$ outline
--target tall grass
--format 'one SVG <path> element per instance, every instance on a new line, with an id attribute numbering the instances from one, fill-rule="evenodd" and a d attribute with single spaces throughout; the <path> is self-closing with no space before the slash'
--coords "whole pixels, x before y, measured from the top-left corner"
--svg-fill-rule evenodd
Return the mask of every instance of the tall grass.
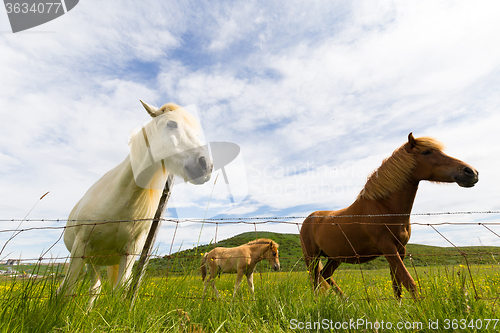
<path id="1" fill-rule="evenodd" d="M 326 331 L 381 332 L 424 332 L 453 331 L 453 322 L 458 332 L 463 322 L 468 325 L 464 331 L 494 332 L 500 330 L 500 323 L 489 321 L 489 328 L 485 329 L 487 319 L 499 318 L 500 271 L 497 266 L 471 266 L 474 287 L 467 268 L 458 266 L 417 268 L 412 274 L 418 274 L 421 300 L 412 300 L 406 291 L 402 300 L 394 300 L 388 269 L 364 271 L 362 278 L 359 269 L 352 269 L 335 272 L 336 283 L 344 290 L 345 298 L 333 293 L 317 294 L 312 292 L 306 272 L 266 272 L 254 274 L 256 296 L 253 300 L 244 281 L 233 301 L 235 275 L 225 274 L 215 281 L 222 298 L 217 301 L 209 288 L 203 300 L 203 284 L 199 275 L 190 268 L 184 275 L 156 276 L 145 277 L 133 310 L 125 297 L 126 293 L 112 291 L 110 286 L 106 284 L 92 311 L 87 311 L 88 293 L 88 281 L 84 281 L 73 297 L 58 300 L 54 294 L 61 279 L 53 277 L 38 279 L 8 279 L 0 282 L 0 330 L 4 332 L 279 332 L 302 331 Z M 395 326 L 399 323 L 406 325 L 399 329 Z M 437 323 L 439 330 L 429 327 Z M 447 320 L 450 329 L 445 331 Z M 482 329 L 476 329 L 481 321 Z M 387 330 L 388 322 L 393 326 Z"/>

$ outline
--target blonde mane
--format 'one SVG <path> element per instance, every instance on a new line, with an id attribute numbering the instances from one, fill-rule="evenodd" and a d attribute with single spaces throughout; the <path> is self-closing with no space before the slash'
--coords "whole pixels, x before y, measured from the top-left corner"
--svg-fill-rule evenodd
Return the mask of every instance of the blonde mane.
<path id="1" fill-rule="evenodd" d="M 189 113 L 182 107 L 174 103 L 167 103 L 160 108 L 161 114 L 165 114 L 167 112 L 172 112 L 171 115 L 173 116 L 172 120 L 181 121 L 187 124 L 191 127 L 195 129 L 199 135 L 201 128 L 198 122 L 194 116 Z"/>
<path id="2" fill-rule="evenodd" d="M 396 149 L 392 155 L 384 160 L 379 168 L 374 171 L 369 177 L 363 189 L 357 197 L 372 200 L 378 200 L 383 199 L 395 192 L 402 189 L 409 181 L 412 173 L 416 165 L 415 153 L 419 153 L 427 149 L 443 150 L 443 144 L 432 138 L 428 137 L 415 138 L 414 153 L 407 153 L 406 149 L 407 143 Z"/>
<path id="3" fill-rule="evenodd" d="M 169 118 L 176 121 L 187 124 L 194 129 L 199 135 L 201 128 L 198 122 L 195 117 L 188 113 L 185 109 L 178 105 L 174 103 L 167 103 L 160 108 L 159 116 L 163 115 L 168 112 Z M 136 145 L 138 147 L 135 149 L 140 149 L 137 140 L 142 140 L 141 132 L 144 127 L 147 132 L 152 131 L 153 122 L 153 118 L 141 127 L 134 129 L 131 134 L 129 140 L 129 144 L 132 150 Z M 140 151 L 136 152 L 140 155 Z"/>
<path id="4" fill-rule="evenodd" d="M 279 244 L 270 239 L 265 238 L 261 238 L 259 239 L 253 240 L 247 243 L 246 245 L 251 245 L 264 244 L 268 244 L 272 243 L 272 248 L 275 250 L 277 250 L 279 246 Z"/>

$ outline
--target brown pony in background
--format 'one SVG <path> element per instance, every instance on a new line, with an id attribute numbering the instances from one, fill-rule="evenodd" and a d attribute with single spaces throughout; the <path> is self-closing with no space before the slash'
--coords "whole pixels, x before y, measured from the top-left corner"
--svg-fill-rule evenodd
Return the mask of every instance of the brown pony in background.
<path id="1" fill-rule="evenodd" d="M 203 295 L 204 295 L 209 282 L 212 281 L 212 287 L 215 292 L 217 299 L 219 295 L 214 279 L 216 274 L 220 276 L 221 272 L 233 273 L 237 273 L 236 281 L 233 295 L 233 299 L 242 281 L 243 275 L 246 275 L 249 289 L 254 298 L 253 272 L 257 263 L 264 259 L 268 260 L 273 270 L 277 272 L 280 268 L 278 248 L 280 246 L 275 242 L 269 239 L 261 238 L 240 246 L 232 248 L 228 248 L 218 247 L 205 254 L 202 260 L 201 267 L 202 280 L 205 280 L 207 273 L 206 265 L 208 265 L 210 270 L 210 277 L 206 280 Z"/>
<path id="2" fill-rule="evenodd" d="M 473 187 L 478 181 L 478 172 L 466 163 L 446 155 L 442 151 L 443 145 L 431 138 L 425 137 L 415 139 L 410 132 L 407 142 L 395 151 L 370 177 L 354 203 L 349 207 L 335 211 L 315 211 L 303 223 L 300 233 L 302 250 L 315 290 L 323 277 L 338 293 L 343 293 L 331 277 L 334 272 L 342 262 L 358 264 L 370 261 L 383 255 L 389 263 L 394 293 L 397 298 L 401 297 L 402 285 L 416 297 L 416 284 L 403 263 L 406 252 L 405 247 L 409 240 L 411 232 L 410 215 L 420 180 L 451 183 L 455 182 L 462 187 Z M 320 261 L 321 256 L 328 260 L 323 268 Z"/>

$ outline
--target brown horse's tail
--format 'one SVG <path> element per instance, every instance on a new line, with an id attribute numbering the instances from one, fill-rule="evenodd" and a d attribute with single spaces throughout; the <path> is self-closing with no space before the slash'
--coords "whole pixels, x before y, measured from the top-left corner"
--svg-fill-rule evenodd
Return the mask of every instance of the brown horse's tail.
<path id="1" fill-rule="evenodd" d="M 207 274 L 206 262 L 208 254 L 207 252 L 202 259 L 201 264 L 201 270 L 202 280 L 204 281 Z"/>

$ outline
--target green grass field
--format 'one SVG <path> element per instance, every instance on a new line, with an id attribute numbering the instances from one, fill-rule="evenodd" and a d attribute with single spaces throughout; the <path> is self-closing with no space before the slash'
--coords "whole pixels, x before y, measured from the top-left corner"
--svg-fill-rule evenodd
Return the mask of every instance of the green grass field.
<path id="1" fill-rule="evenodd" d="M 466 266 L 461 265 L 408 268 L 419 286 L 420 300 L 412 300 L 406 291 L 401 302 L 393 298 L 388 268 L 364 270 L 352 265 L 335 273 L 335 279 L 344 292 L 345 298 L 331 293 L 317 294 L 312 292 L 306 271 L 267 272 L 263 264 L 254 275 L 256 296 L 253 300 L 244 281 L 239 292 L 233 300 L 234 275 L 224 274 L 215 282 L 223 298 L 214 300 L 210 289 L 203 300 L 203 284 L 196 267 L 187 268 L 183 274 L 171 274 L 167 276 L 147 276 L 142 283 L 139 296 L 133 310 L 122 292 L 113 293 L 108 285 L 104 286 L 102 294 L 91 311 L 86 311 L 88 296 L 86 292 L 88 287 L 84 282 L 75 296 L 58 303 L 54 295 L 61 278 L 54 276 L 38 279 L 4 279 L 0 281 L 0 331 L 5 332 L 291 332 L 295 331 L 310 332 L 334 331 L 359 332 L 438 332 L 446 331 L 495 332 L 500 329 L 499 317 L 500 267 L 496 265 L 471 265 L 472 282 Z"/>

